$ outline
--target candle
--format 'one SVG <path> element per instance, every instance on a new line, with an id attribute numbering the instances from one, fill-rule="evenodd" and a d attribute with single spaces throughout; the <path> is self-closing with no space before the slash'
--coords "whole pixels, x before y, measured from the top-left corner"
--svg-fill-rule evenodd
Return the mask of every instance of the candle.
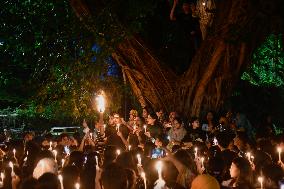
<path id="1" fill-rule="evenodd" d="M 52 151 L 52 141 L 50 141 L 49 144 L 49 150 Z"/>
<path id="2" fill-rule="evenodd" d="M 147 125 L 142 126 L 144 127 L 145 132 L 146 134 L 147 126 Z"/>
<path id="3" fill-rule="evenodd" d="M 144 182 L 144 189 L 147 189 L 147 185 L 145 172 L 143 172 L 142 171 L 141 176 Z"/>
<path id="4" fill-rule="evenodd" d="M 14 166 L 12 162 L 10 160 L 9 164 L 9 168 L 10 166 L 12 170 L 11 173 L 12 178 L 15 174 L 14 171 Z"/>
<path id="5" fill-rule="evenodd" d="M 121 155 L 119 154 L 121 153 L 119 149 L 116 150 L 117 155 Z"/>
<path id="6" fill-rule="evenodd" d="M 55 162 L 57 162 L 57 151 L 55 150 L 53 150 Z"/>
<path id="7" fill-rule="evenodd" d="M 128 148 L 129 152 L 131 149 L 131 145 L 129 145 Z"/>
<path id="8" fill-rule="evenodd" d="M 13 149 L 14 158 L 16 158 L 16 149 Z"/>
<path id="9" fill-rule="evenodd" d="M 159 160 L 156 164 L 156 169 L 158 173 L 159 179 L 162 179 L 162 162 L 160 161 Z"/>
<path id="10" fill-rule="evenodd" d="M 196 146 L 195 148 L 194 151 L 195 149 L 195 153 L 194 156 L 195 154 L 195 159 L 199 158 L 198 157 L 198 148 Z"/>
<path id="11" fill-rule="evenodd" d="M 61 167 L 63 168 L 65 163 L 65 159 L 63 158 L 61 161 Z"/>
<path id="12" fill-rule="evenodd" d="M 204 157 L 201 157 L 201 167 L 203 170 L 204 166 Z"/>
<path id="13" fill-rule="evenodd" d="M 95 156 L 96 162 L 96 168 L 98 171 L 99 167 L 99 163 L 98 158 L 99 157 Z"/>
<path id="14" fill-rule="evenodd" d="M 281 147 L 279 147 L 277 148 L 278 154 L 279 162 L 281 162 L 281 154 L 282 150 Z"/>
<path id="15" fill-rule="evenodd" d="M 93 137 L 93 133 L 90 133 L 90 138 L 92 141 Z"/>
<path id="16" fill-rule="evenodd" d="M 261 189 L 263 189 L 263 177 L 258 177 L 258 182 L 259 180 L 260 184 Z"/>
<path id="17" fill-rule="evenodd" d="M 119 133 L 120 124 L 117 124 L 117 130 Z"/>
<path id="18" fill-rule="evenodd" d="M 251 163 L 255 162 L 254 161 L 254 156 L 251 156 Z"/>
<path id="19" fill-rule="evenodd" d="M 98 106 L 97 107 L 99 112 L 102 113 L 105 111 L 105 100 L 103 96 L 104 95 L 98 95 L 97 100 L 97 104 Z"/>
<path id="20" fill-rule="evenodd" d="M 60 182 L 61 189 L 64 189 L 63 182 L 63 178 L 61 174 L 60 175 L 59 173 L 58 178 Z"/>
<path id="21" fill-rule="evenodd" d="M 1 172 L 1 179 L 0 186 L 2 189 L 4 182 L 4 173 Z"/>
<path id="22" fill-rule="evenodd" d="M 141 155 L 139 154 L 137 154 L 138 164 L 137 164 L 140 168 L 142 166 L 141 159 Z"/>
<path id="23" fill-rule="evenodd" d="M 246 152 L 248 153 L 246 154 L 249 161 L 250 163 L 251 161 L 251 153 L 250 152 Z"/>
<path id="24" fill-rule="evenodd" d="M 1 177 L 2 183 L 4 180 L 4 174 L 5 173 L 1 172 Z"/>
<path id="25" fill-rule="evenodd" d="M 80 184 L 78 183 L 75 184 L 75 189 L 80 189 Z"/>

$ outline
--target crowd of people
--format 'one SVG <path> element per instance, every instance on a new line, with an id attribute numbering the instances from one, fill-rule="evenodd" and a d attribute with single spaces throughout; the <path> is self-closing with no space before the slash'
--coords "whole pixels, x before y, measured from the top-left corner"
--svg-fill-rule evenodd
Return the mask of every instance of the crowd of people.
<path id="1" fill-rule="evenodd" d="M 248 189 L 255 188 L 276 189 L 283 185 L 284 168 L 282 160 L 281 153 L 284 148 L 284 139 L 283 134 L 275 135 L 274 126 L 270 119 L 257 128 L 251 125 L 243 114 L 230 112 L 216 120 L 214 112 L 208 112 L 204 120 L 197 117 L 193 117 L 187 121 L 179 116 L 177 112 L 171 112 L 167 117 L 162 109 L 154 112 L 144 109 L 141 118 L 136 110 L 130 110 L 128 122 L 115 113 L 106 120 L 97 122 L 94 126 L 89 125 L 87 120 L 83 120 L 82 129 L 71 136 L 64 133 L 58 136 L 52 136 L 49 132 L 36 137 L 31 131 L 24 134 L 23 140 L 17 141 L 9 140 L 1 145 L 1 173 L 0 187 L 7 189 L 112 189 L 144 189 L 148 188 L 163 189 L 169 188 L 178 189 L 188 188 L 197 189 L 212 189 L 225 188 Z M 1 136 L 1 140 L 5 141 L 5 136 Z"/>

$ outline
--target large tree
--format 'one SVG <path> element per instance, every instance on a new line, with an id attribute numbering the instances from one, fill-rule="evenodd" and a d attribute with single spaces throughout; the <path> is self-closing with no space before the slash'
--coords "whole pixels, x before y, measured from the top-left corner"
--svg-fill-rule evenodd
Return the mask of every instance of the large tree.
<path id="1" fill-rule="evenodd" d="M 188 69 L 182 76 L 178 76 L 164 65 L 147 47 L 147 45 L 138 36 L 125 34 L 128 30 L 126 25 L 123 21 L 126 13 L 122 14 L 123 16 L 109 8 L 112 1 L 96 1 L 96 5 L 82 0 L 71 0 L 71 4 L 77 14 L 89 28 L 99 34 L 102 23 L 90 21 L 108 10 L 114 12 L 109 12 L 109 16 L 114 15 L 116 24 L 111 24 L 105 23 L 104 28 L 114 29 L 124 34 L 124 39 L 114 48 L 113 57 L 121 67 L 131 86 L 142 106 L 149 105 L 154 108 L 161 107 L 168 111 L 172 110 L 176 110 L 185 115 L 199 115 L 201 111 L 212 110 L 219 110 L 223 104 L 225 99 L 229 96 L 244 69 L 251 63 L 252 54 L 255 49 L 269 34 L 283 32 L 283 9 L 284 5 L 282 0 L 216 0 L 216 12 L 211 32 L 208 36 L 202 43 L 200 48 L 193 59 Z"/>

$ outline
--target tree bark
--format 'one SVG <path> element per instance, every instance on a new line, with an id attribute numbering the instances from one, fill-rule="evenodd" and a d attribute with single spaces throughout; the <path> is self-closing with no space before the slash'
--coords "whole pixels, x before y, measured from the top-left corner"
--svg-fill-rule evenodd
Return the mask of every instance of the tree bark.
<path id="1" fill-rule="evenodd" d="M 281 0 L 273 0 L 269 1 L 265 0 L 216 0 L 217 11 L 213 23 L 211 34 L 203 41 L 188 70 L 183 75 L 178 77 L 170 70 L 165 67 L 162 62 L 158 60 L 142 41 L 131 35 L 115 48 L 113 57 L 121 67 L 127 78 L 135 94 L 142 106 L 150 105 L 153 108 L 162 108 L 166 111 L 177 111 L 186 116 L 198 116 L 201 112 L 210 110 L 217 111 L 221 108 L 225 100 L 231 93 L 242 72 L 250 63 L 250 58 L 254 49 L 272 32 L 283 32 L 283 16 L 279 7 L 283 7 Z M 86 17 L 88 8 L 83 2 L 72 0 L 71 4 L 77 15 L 82 18 Z"/>

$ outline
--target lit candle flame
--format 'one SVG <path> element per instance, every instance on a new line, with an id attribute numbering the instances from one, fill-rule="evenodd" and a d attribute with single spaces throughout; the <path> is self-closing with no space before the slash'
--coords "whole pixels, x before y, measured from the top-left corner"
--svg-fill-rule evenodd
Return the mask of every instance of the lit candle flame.
<path id="1" fill-rule="evenodd" d="M 147 129 L 147 125 L 142 126 L 144 127 L 145 132 L 146 134 Z"/>
<path id="2" fill-rule="evenodd" d="M 128 148 L 129 152 L 131 149 L 131 145 L 129 145 Z"/>
<path id="3" fill-rule="evenodd" d="M 117 155 L 121 155 L 119 154 L 121 153 L 119 149 L 116 150 Z"/>
<path id="4" fill-rule="evenodd" d="M 103 96 L 102 95 L 98 95 L 97 100 L 98 111 L 102 113 L 105 111 L 105 100 Z"/>

